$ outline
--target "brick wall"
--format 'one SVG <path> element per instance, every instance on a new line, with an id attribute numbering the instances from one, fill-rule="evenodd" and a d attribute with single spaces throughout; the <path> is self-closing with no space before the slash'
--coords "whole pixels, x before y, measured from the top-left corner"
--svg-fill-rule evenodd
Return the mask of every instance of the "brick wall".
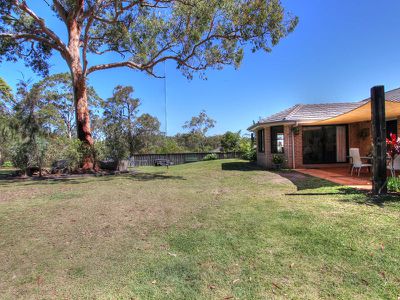
<path id="1" fill-rule="evenodd" d="M 369 121 L 365 121 L 367 122 L 362 122 L 349 124 L 349 148 L 359 148 L 360 150 L 360 156 L 364 156 L 368 155 L 371 151 L 372 144 L 371 127 L 371 122 Z M 367 136 L 362 138 L 360 135 L 361 132 L 366 132 Z"/>
<path id="2" fill-rule="evenodd" d="M 303 166 L 303 152 L 302 147 L 303 149 L 302 142 L 302 126 L 299 126 L 299 133 L 294 135 L 294 139 L 295 155 L 295 168 L 302 168 Z"/>
<path id="3" fill-rule="evenodd" d="M 271 142 L 271 131 L 269 126 L 265 130 L 265 152 L 263 153 L 257 152 L 257 164 L 265 168 L 272 168 L 272 163 Z M 293 168 L 293 161 L 292 134 L 292 126 L 284 125 L 284 152 L 285 162 L 284 166 L 288 168 Z M 300 149 L 301 147 L 301 140 L 300 142 Z M 296 142 L 296 136 L 295 137 L 295 144 Z M 297 149 L 294 150 L 297 151 Z"/>
<path id="4" fill-rule="evenodd" d="M 265 153 L 259 152 L 257 147 L 257 164 L 265 168 L 269 168 L 272 167 L 271 154 L 271 143 L 270 132 L 270 128 L 268 127 L 269 128 L 264 128 L 265 146 Z M 258 140 L 258 136 L 256 131 L 255 134 Z M 258 142 L 257 140 L 257 144 L 258 146 Z"/>
<path id="5" fill-rule="evenodd" d="M 284 128 L 284 149 L 285 163 L 285 167 L 289 168 L 293 168 L 293 161 L 292 142 L 292 138 L 291 134 L 292 128 L 291 126 L 285 125 Z"/>
<path id="6" fill-rule="evenodd" d="M 371 121 L 367 121 L 365 122 L 361 122 L 349 124 L 348 128 L 349 142 L 349 148 L 360 148 L 360 156 L 366 156 L 372 151 Z M 257 158 L 258 164 L 266 168 L 272 168 L 271 140 L 270 133 L 270 127 L 265 128 L 265 153 L 257 153 Z M 292 126 L 284 125 L 284 144 L 286 165 L 285 166 L 289 168 L 293 168 L 293 163 Z M 299 125 L 299 130 L 298 134 L 294 134 L 295 168 L 303 168 L 302 138 L 302 131 L 303 127 Z M 366 137 L 361 138 L 359 134 L 363 131 L 367 133 Z M 398 118 L 398 133 L 400 136 L 400 115 Z"/>

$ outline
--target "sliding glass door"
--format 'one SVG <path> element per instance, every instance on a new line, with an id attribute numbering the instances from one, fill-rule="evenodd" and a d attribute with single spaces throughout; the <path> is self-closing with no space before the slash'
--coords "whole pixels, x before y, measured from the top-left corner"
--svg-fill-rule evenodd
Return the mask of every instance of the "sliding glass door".
<path id="1" fill-rule="evenodd" d="M 347 127 L 343 125 L 338 126 L 317 126 L 303 127 L 303 163 L 307 164 L 330 163 L 345 162 L 347 158 Z"/>

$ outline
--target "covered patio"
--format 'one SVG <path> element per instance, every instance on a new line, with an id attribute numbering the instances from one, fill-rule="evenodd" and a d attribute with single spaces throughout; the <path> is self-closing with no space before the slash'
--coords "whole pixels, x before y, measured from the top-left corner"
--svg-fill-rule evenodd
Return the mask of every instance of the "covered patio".
<path id="1" fill-rule="evenodd" d="M 295 170 L 301 173 L 308 175 L 330 181 L 337 184 L 343 185 L 362 190 L 371 190 L 372 186 L 371 173 L 364 172 L 360 173 L 360 176 L 351 176 L 349 170 L 349 166 L 342 166 L 340 167 L 328 167 L 300 169 Z"/>
<path id="2" fill-rule="evenodd" d="M 257 144 L 257 164 L 269 170 L 283 164 L 286 168 L 295 169 L 303 173 L 329 180 L 336 183 L 366 189 L 377 188 L 373 191 L 381 192 L 386 183 L 386 173 L 389 162 L 394 162 L 393 166 L 398 165 L 398 160 L 391 156 L 388 160 L 386 141 L 391 133 L 396 135 L 400 134 L 400 88 L 385 93 L 383 85 L 371 88 L 371 97 L 358 102 L 347 102 L 312 104 L 297 104 L 287 109 L 262 119 L 248 128 L 255 133 Z M 352 167 L 353 171 L 353 176 L 349 171 Z M 400 170 L 399 166 L 392 169 Z"/>

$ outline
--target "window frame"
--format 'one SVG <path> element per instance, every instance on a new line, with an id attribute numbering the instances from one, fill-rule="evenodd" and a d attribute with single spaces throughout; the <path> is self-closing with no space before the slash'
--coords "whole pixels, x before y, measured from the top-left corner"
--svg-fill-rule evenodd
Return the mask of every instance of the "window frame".
<path id="1" fill-rule="evenodd" d="M 257 151 L 260 153 L 265 153 L 265 128 L 262 128 L 257 130 Z"/>
<path id="2" fill-rule="evenodd" d="M 387 120 L 385 126 L 386 124 L 386 132 L 387 138 L 390 138 L 390 133 L 394 133 L 397 137 L 399 133 L 398 130 L 398 122 L 400 122 L 396 119 L 391 119 L 393 120 Z M 390 132 L 389 129 L 389 124 L 395 125 L 392 127 L 394 128 L 394 132 Z"/>
<path id="3" fill-rule="evenodd" d="M 271 153 L 274 154 L 283 154 L 285 153 L 285 149 L 284 145 L 285 141 L 284 128 L 283 124 L 278 126 L 272 126 L 270 127 L 271 139 Z M 279 152 L 278 149 L 278 135 L 280 135 L 281 133 L 283 137 L 283 141 L 282 152 Z"/>

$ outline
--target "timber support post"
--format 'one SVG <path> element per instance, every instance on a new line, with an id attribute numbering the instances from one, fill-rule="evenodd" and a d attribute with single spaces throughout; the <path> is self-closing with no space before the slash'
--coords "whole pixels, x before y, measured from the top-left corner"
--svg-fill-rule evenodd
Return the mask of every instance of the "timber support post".
<path id="1" fill-rule="evenodd" d="M 372 191 L 373 195 L 383 194 L 387 194 L 387 173 L 386 160 L 387 156 L 386 135 L 385 103 L 385 95 L 384 86 L 375 86 L 371 88 L 371 117 L 372 127 L 373 149 L 373 174 Z"/>

